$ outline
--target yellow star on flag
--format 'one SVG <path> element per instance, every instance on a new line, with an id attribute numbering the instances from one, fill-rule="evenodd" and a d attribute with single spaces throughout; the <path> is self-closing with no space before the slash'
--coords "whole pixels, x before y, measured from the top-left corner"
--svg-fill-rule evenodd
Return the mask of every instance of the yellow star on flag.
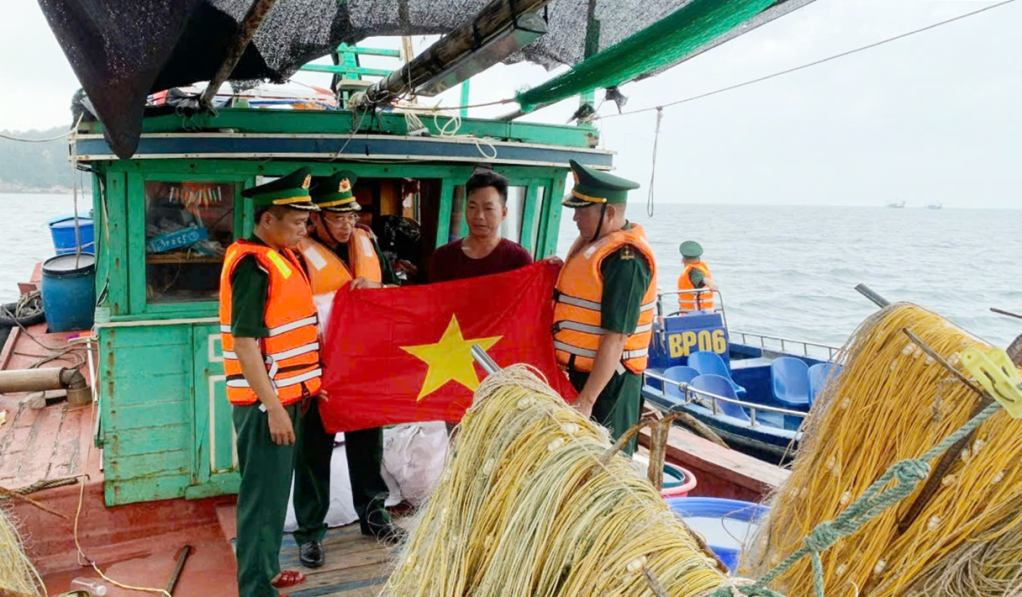
<path id="1" fill-rule="evenodd" d="M 471 353 L 471 346 L 477 344 L 486 351 L 500 340 L 502 336 L 472 339 L 464 339 L 456 316 L 453 315 L 440 341 L 434 344 L 405 347 L 400 348 L 427 363 L 428 371 L 416 401 L 420 400 L 439 389 L 450 381 L 456 381 L 474 392 L 479 386 L 479 381 L 474 364 L 474 359 Z"/>

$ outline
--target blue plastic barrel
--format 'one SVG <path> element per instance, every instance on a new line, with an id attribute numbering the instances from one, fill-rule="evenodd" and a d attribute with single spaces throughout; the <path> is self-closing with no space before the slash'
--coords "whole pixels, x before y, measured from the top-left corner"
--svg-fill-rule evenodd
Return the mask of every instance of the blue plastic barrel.
<path id="1" fill-rule="evenodd" d="M 90 329 L 94 323 L 95 299 L 95 257 L 88 252 L 80 255 L 70 254 L 53 257 L 43 263 L 41 292 L 43 307 L 50 332 L 64 332 Z"/>
<path id="2" fill-rule="evenodd" d="M 740 543 L 752 538 L 744 535 L 750 530 L 750 525 L 757 523 L 769 513 L 769 507 L 743 501 L 719 498 L 683 497 L 665 499 L 673 512 L 685 520 L 694 531 L 701 534 L 710 548 L 732 572 L 736 569 L 741 552 Z M 707 525 L 704 521 L 712 523 Z"/>
<path id="3" fill-rule="evenodd" d="M 76 240 L 74 215 L 69 216 L 62 216 L 52 219 L 48 223 L 57 256 L 76 252 Z M 93 219 L 79 216 L 78 220 L 79 234 L 79 240 L 82 252 L 94 253 L 94 226 Z"/>

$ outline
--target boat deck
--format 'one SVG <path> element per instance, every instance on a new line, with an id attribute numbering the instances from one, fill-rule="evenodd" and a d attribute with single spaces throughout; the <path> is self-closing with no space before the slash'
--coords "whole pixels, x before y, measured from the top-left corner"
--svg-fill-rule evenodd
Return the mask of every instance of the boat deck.
<path id="1" fill-rule="evenodd" d="M 0 412 L 5 412 L 6 423 L 0 425 L 0 487 L 13 490 L 44 482 L 64 479 L 87 473 L 91 476 L 99 475 L 99 450 L 91 448 L 94 418 L 92 405 L 71 407 L 64 398 L 51 399 L 52 403 L 41 409 L 34 409 L 23 403 L 24 393 L 0 394 Z M 0 352 L 0 370 L 26 369 L 51 353 L 39 345 L 36 340 L 49 347 L 64 347 L 69 339 L 82 333 L 46 333 L 46 324 L 39 324 L 28 328 L 30 336 L 20 329 L 12 329 L 10 336 Z M 42 367 L 70 367 L 76 364 L 72 357 L 65 356 L 42 365 Z M 89 367 L 85 366 L 79 370 L 90 380 Z M 84 356 L 84 348 L 77 353 Z"/>
<path id="2" fill-rule="evenodd" d="M 375 539 L 362 536 L 357 523 L 344 527 L 330 530 L 324 542 L 326 553 L 326 563 L 321 569 L 311 570 L 301 567 L 298 556 L 298 547 L 291 536 L 286 537 L 281 552 L 281 568 L 300 570 L 308 577 L 306 583 L 289 591 L 291 597 L 374 597 L 379 594 L 396 562 L 397 548 L 386 547 Z"/>

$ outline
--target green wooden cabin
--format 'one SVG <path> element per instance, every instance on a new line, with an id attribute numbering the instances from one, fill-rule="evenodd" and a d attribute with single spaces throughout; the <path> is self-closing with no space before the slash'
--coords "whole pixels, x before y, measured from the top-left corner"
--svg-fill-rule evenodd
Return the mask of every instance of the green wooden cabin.
<path id="1" fill-rule="evenodd" d="M 540 258 L 555 253 L 569 158 L 604 169 L 611 166 L 611 153 L 597 149 L 594 128 L 464 119 L 456 137 L 440 136 L 446 119 L 423 118 L 431 136 L 409 136 L 405 115 L 388 112 L 361 119 L 349 112 L 222 109 L 216 114 L 189 116 L 174 114 L 146 118 L 137 154 L 130 160 L 118 160 L 103 139 L 100 124 L 83 124 L 75 141 L 78 161 L 92 171 L 97 253 L 97 305 L 99 423 L 96 440 L 103 449 L 106 504 L 111 505 L 182 497 L 198 498 L 236 492 L 239 482 L 230 409 L 225 393 L 218 317 L 218 289 L 223 250 L 234 240 L 252 233 L 252 205 L 239 194 L 242 189 L 309 164 L 317 177 L 347 168 L 359 174 L 355 192 L 370 226 L 397 215 L 417 226 L 422 240 L 414 254 L 400 256 L 424 270 L 433 249 L 465 234 L 463 184 L 478 165 L 485 165 L 508 177 L 511 187 L 504 233 Z"/>

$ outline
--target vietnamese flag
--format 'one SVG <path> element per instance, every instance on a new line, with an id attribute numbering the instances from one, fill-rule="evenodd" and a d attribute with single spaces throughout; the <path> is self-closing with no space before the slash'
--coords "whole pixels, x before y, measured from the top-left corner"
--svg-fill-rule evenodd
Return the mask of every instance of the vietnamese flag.
<path id="1" fill-rule="evenodd" d="M 459 422 L 485 374 L 472 358 L 471 346 L 478 343 L 500 367 L 526 362 L 540 370 L 554 389 L 571 401 L 577 395 L 555 361 L 552 336 L 553 291 L 560 266 L 544 261 L 511 272 L 436 284 L 389 289 L 337 291 L 321 356 L 325 367 L 324 386 L 330 399 L 319 403 L 325 429 L 332 433 L 410 422 L 437 420 Z"/>

